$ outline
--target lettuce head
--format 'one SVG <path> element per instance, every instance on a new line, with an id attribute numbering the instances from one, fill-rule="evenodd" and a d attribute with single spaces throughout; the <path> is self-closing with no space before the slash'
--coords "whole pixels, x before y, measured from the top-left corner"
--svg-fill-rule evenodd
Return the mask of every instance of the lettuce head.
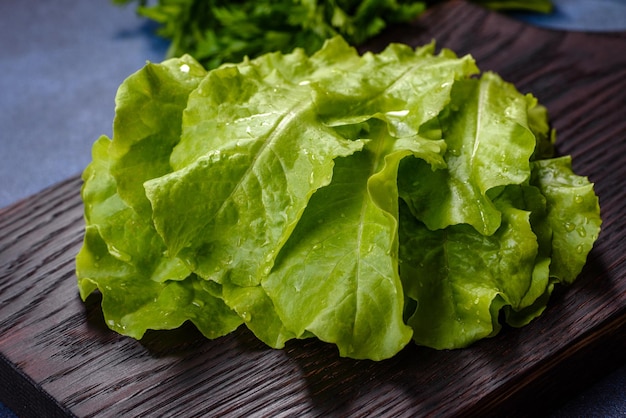
<path id="1" fill-rule="evenodd" d="M 244 325 L 269 347 L 282 348 L 288 340 L 314 337 L 337 346 L 341 356 L 379 360 L 391 357 L 411 342 L 439 349 L 460 348 L 497 333 L 503 324 L 523 326 L 542 312 L 556 283 L 571 284 L 580 272 L 600 230 L 599 204 L 590 181 L 572 172 L 570 156 L 553 157 L 554 134 L 548 124 L 546 109 L 531 94 L 524 94 L 492 72 L 480 73 L 471 56 L 458 57 L 446 48 L 436 53 L 434 42 L 416 49 L 394 43 L 382 52 L 359 54 L 338 36 L 311 56 L 299 49 L 287 54 L 276 52 L 208 71 L 189 56 L 149 64 L 125 80 L 118 90 L 112 138 L 100 137 L 93 146 L 93 160 L 84 171 L 82 194 L 86 224 L 84 242 L 75 262 L 81 298 L 100 292 L 106 325 L 120 333 L 140 340 L 147 330 L 173 329 L 189 320 L 208 338 L 218 338 Z"/>

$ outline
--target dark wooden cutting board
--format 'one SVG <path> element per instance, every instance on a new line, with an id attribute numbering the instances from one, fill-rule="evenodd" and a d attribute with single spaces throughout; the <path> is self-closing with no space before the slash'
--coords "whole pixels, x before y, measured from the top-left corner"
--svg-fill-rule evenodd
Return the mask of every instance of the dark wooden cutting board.
<path id="1" fill-rule="evenodd" d="M 574 170 L 595 182 L 602 206 L 603 230 L 581 276 L 572 287 L 557 290 L 543 316 L 521 329 L 505 329 L 500 335 L 462 350 L 436 351 L 411 345 L 392 359 L 376 363 L 339 358 L 334 348 L 313 340 L 289 342 L 284 350 L 270 350 L 243 329 L 215 341 L 205 340 L 191 325 L 169 332 L 149 332 L 141 342 L 120 336 L 105 327 L 97 296 L 81 302 L 75 285 L 74 258 L 81 244 L 83 228 L 80 180 L 75 177 L 0 211 L 0 400 L 24 416 L 236 416 L 415 416 L 526 415 L 548 407 L 616 365 L 625 364 L 626 335 L 626 33 L 610 34 L 569 33 L 537 29 L 464 2 L 451 1 L 431 9 L 414 24 L 391 29 L 368 46 L 376 51 L 392 40 L 417 46 L 436 38 L 439 47 L 448 47 L 460 54 L 472 53 L 482 70 L 495 70 L 524 92 L 533 92 L 548 108 L 558 133 L 557 152 L 574 156 Z"/>

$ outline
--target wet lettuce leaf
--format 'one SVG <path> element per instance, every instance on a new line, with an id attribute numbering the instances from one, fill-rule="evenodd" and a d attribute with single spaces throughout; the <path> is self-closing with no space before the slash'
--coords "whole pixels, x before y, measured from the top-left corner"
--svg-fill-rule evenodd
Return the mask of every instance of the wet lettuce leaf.
<path id="1" fill-rule="evenodd" d="M 93 160 L 84 173 L 85 239 L 76 261 L 79 292 L 84 300 L 93 292 L 102 293 L 102 307 L 108 327 L 122 334 L 140 339 L 148 329 L 172 329 L 189 320 L 208 338 L 218 338 L 244 325 L 269 347 L 282 348 L 290 339 L 315 338 L 336 345 L 341 356 L 379 360 L 391 357 L 411 342 L 439 349 L 459 348 L 498 333 L 503 323 L 521 327 L 543 312 L 555 285 L 572 283 L 579 274 L 600 231 L 599 205 L 590 181 L 572 172 L 570 157 L 552 158 L 554 138 L 544 109 L 531 94 L 522 94 L 494 73 L 481 74 L 470 56 L 459 57 L 445 49 L 437 52 L 434 42 L 416 49 L 394 43 L 380 53 L 359 54 L 339 36 L 309 57 L 302 49 L 286 54 L 278 52 L 207 71 L 189 55 L 146 66 L 124 81 L 117 94 L 113 138 L 101 137 L 93 144 Z"/>

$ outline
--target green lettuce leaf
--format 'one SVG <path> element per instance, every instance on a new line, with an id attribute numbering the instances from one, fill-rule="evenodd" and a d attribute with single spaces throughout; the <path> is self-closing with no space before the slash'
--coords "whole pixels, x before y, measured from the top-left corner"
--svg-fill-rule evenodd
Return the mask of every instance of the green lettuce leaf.
<path id="1" fill-rule="evenodd" d="M 525 295 L 531 286 L 538 249 L 538 245 L 530 224 L 528 212 L 513 207 L 505 199 L 501 198 L 493 202 L 502 215 L 502 223 L 494 234 L 486 236 L 465 224 L 432 231 L 404 210 L 400 226 L 401 254 L 400 272 L 407 295 L 416 301 L 416 308 L 407 322 L 415 330 L 414 338 L 417 343 L 441 349 L 461 347 L 488 336 L 499 330 L 498 318 L 499 310 L 504 306 L 511 306 L 515 309 L 519 309 Z"/>
<path id="2" fill-rule="evenodd" d="M 450 225 L 469 224 L 484 235 L 492 235 L 500 225 L 500 213 L 488 195 L 490 189 L 510 184 L 521 184 L 530 177 L 530 158 L 535 149 L 537 141 L 528 125 L 527 113 L 529 104 L 527 98 L 518 93 L 512 85 L 504 82 L 494 73 L 486 73 L 479 79 L 463 80 L 455 83 L 451 103 L 439 117 L 448 149 L 446 155 L 448 169 L 433 171 L 419 160 L 408 160 L 403 164 L 399 178 L 402 198 L 407 202 L 413 214 L 431 229 L 443 229 Z"/>
<path id="3" fill-rule="evenodd" d="M 112 330 L 140 339 L 148 329 L 172 329 L 178 327 L 188 320 L 194 323 L 199 330 L 210 339 L 230 333 L 243 322 L 215 293 L 219 293 L 218 284 L 198 279 L 180 260 L 164 256 L 165 246 L 152 225 L 124 203 L 117 193 L 114 178 L 109 173 L 111 160 L 110 154 L 111 142 L 108 138 L 102 137 L 94 144 L 93 161 L 87 168 L 83 176 L 85 183 L 82 191 L 83 199 L 90 202 L 86 207 L 85 214 L 87 223 L 84 243 L 77 256 L 76 265 L 80 295 L 84 299 L 97 288 L 102 295 L 102 307 L 106 323 Z"/>
<path id="4" fill-rule="evenodd" d="M 172 255 L 182 258 L 201 276 L 221 283 L 225 280 L 241 286 L 257 285 L 272 266 L 275 256 L 289 236 L 313 193 L 330 182 L 335 158 L 349 155 L 362 148 L 362 142 L 348 139 L 318 121 L 309 85 L 277 83 L 273 74 L 266 78 L 254 69 L 246 68 L 255 64 L 241 64 L 243 68 L 227 67 L 212 71 L 189 98 L 180 147 L 183 151 L 176 150 L 171 158 L 177 171 L 145 182 L 146 194 L 152 205 L 154 223 Z M 193 157 L 193 161 L 184 161 L 180 154 Z"/>
<path id="5" fill-rule="evenodd" d="M 571 284 L 583 269 L 587 256 L 598 237 L 601 226 L 599 200 L 593 189 L 593 184 L 585 177 L 576 175 L 572 170 L 570 156 L 563 156 L 559 158 L 535 161 L 531 183 L 537 186 L 546 199 L 547 203 L 546 221 L 552 231 L 552 244 L 550 274 L 561 282 L 567 284 Z"/>
<path id="6" fill-rule="evenodd" d="M 173 149 L 180 139 L 182 113 L 186 106 L 188 97 L 205 75 L 206 71 L 194 60 L 187 56 L 159 64 L 148 63 L 144 68 L 131 76 L 120 86 L 116 96 L 116 113 L 113 125 L 113 136 L 116 140 L 111 143 L 112 166 L 111 173 L 115 179 L 119 195 L 136 211 L 143 215 L 147 215 L 151 212 L 150 205 L 143 190 L 143 182 L 152 178 L 158 177 L 171 171 L 169 160 Z"/>
<path id="7" fill-rule="evenodd" d="M 402 322 L 403 293 L 397 270 L 398 238 L 398 197 L 396 175 L 399 161 L 408 154 L 419 156 L 430 153 L 429 159 L 442 161 L 440 155 L 441 151 L 428 140 L 406 142 L 396 141 L 381 122 L 373 121 L 365 151 L 350 157 L 337 160 L 332 183 L 314 195 L 288 242 L 281 252 L 273 271 L 262 285 L 274 302 L 284 323 L 299 336 L 308 331 L 322 340 L 335 343 L 343 356 L 377 359 L 390 357 L 402 348 L 411 337 L 411 330 Z M 318 303 L 308 303 L 312 299 Z"/>

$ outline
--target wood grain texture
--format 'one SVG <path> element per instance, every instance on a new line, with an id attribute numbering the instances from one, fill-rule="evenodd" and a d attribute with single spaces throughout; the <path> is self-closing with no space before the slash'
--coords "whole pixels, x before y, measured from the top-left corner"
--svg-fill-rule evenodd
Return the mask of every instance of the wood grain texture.
<path id="1" fill-rule="evenodd" d="M 314 340 L 289 342 L 284 350 L 270 350 L 243 328 L 216 341 L 205 340 L 191 325 L 172 331 L 149 332 L 140 342 L 116 334 L 105 327 L 97 296 L 82 304 L 78 296 L 73 261 L 82 241 L 83 227 L 80 179 L 75 177 L 0 211 L 0 399 L 22 416 L 275 416 L 447 416 L 530 415 L 544 402 L 555 404 L 559 399 L 624 360 L 623 353 L 626 348 L 626 195 L 624 191 L 626 174 L 626 33 L 597 35 L 540 30 L 460 1 L 451 1 L 429 11 L 414 24 L 391 29 L 367 46 L 376 51 L 392 40 L 417 46 L 436 38 L 438 46 L 451 48 L 460 54 L 472 53 L 482 70 L 495 70 L 524 92 L 533 92 L 548 109 L 558 133 L 557 153 L 573 155 L 575 171 L 595 181 L 602 208 L 603 230 L 582 274 L 572 287 L 557 289 L 544 315 L 522 329 L 504 329 L 499 336 L 462 350 L 436 351 L 411 345 L 392 359 L 381 362 L 361 361 L 339 358 L 334 348 Z"/>

